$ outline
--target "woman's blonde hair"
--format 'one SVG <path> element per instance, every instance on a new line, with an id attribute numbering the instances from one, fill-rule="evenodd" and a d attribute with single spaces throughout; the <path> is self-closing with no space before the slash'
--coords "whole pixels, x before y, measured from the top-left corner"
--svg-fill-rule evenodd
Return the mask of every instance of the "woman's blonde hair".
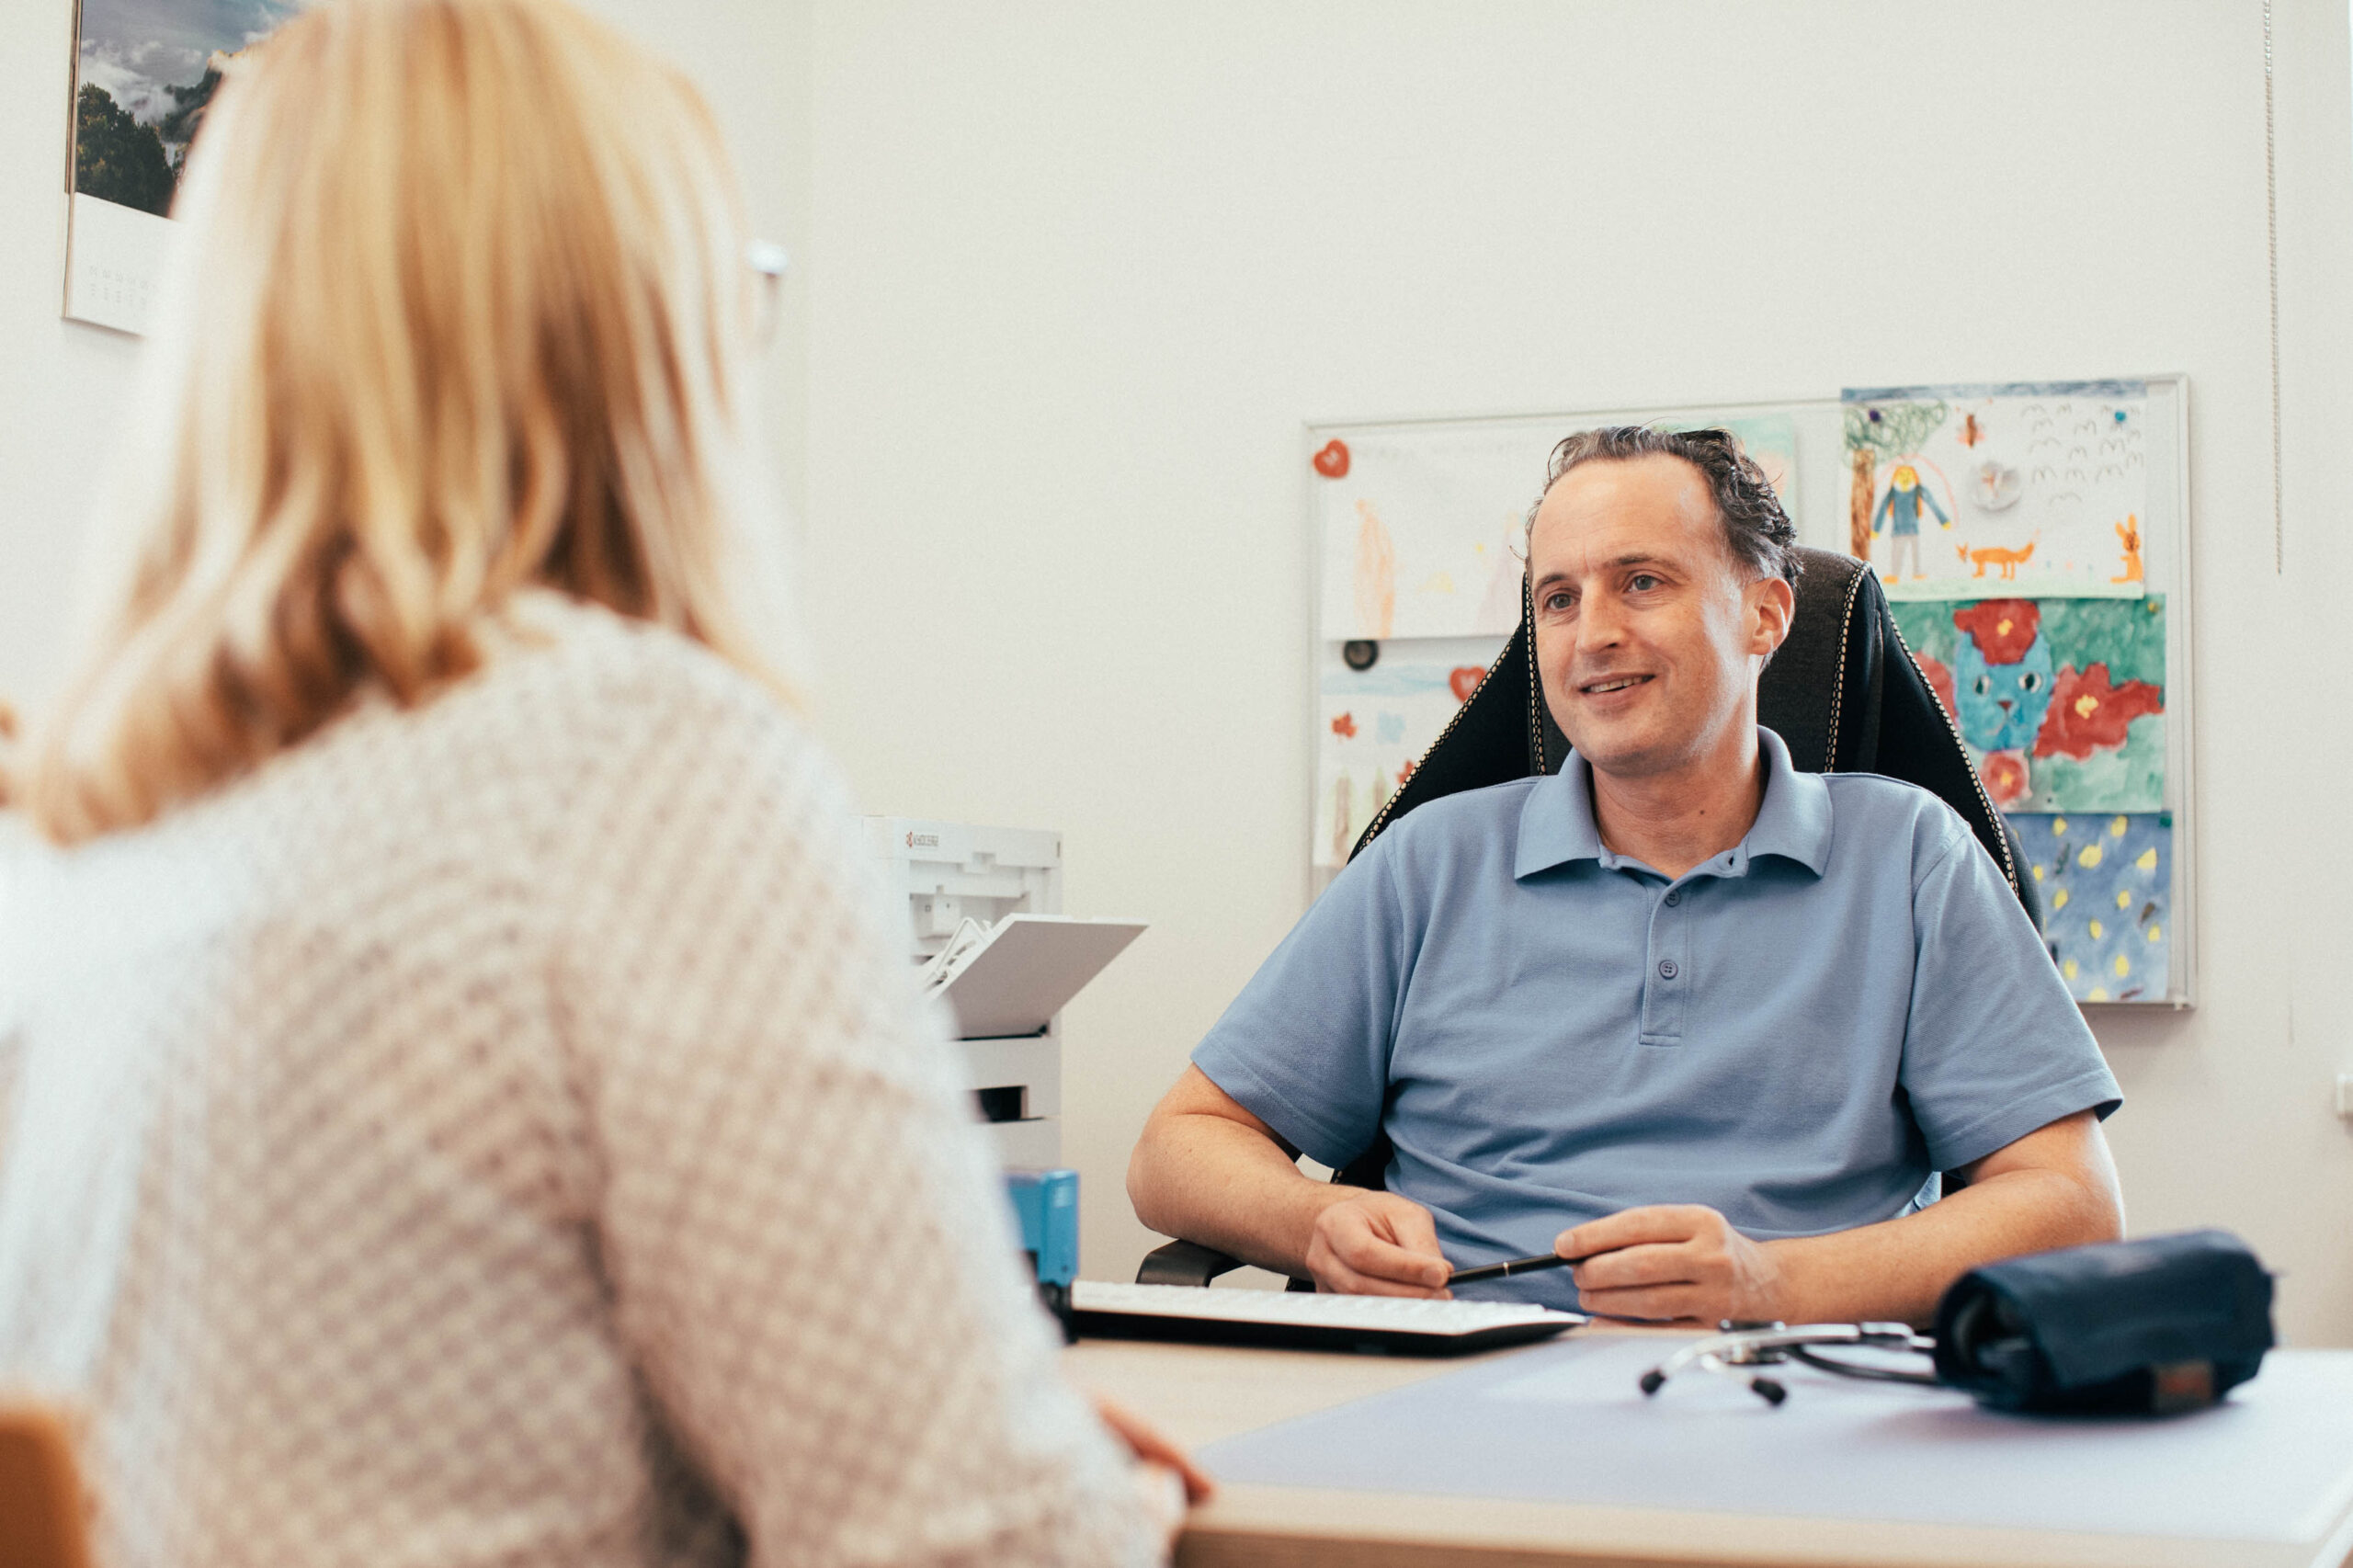
<path id="1" fill-rule="evenodd" d="M 681 631 L 756 672 L 761 665 L 723 590 L 736 542 L 766 519 L 745 433 L 754 288 L 735 186 L 711 114 L 684 78 L 558 0 L 334 0 L 296 18 L 231 67 L 194 151 L 177 208 L 186 250 L 165 289 L 141 416 L 112 517 L 128 546 L 81 669 L 28 741 L 18 802 L 50 838 L 67 843 L 142 824 L 305 739 L 369 689 L 414 705 L 481 665 L 483 626 L 519 588 L 540 584 Z"/>

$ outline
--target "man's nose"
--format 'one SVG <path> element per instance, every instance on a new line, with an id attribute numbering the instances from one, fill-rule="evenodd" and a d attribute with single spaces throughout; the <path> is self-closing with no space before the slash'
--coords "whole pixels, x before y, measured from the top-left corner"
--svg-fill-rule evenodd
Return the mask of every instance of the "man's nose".
<path id="1" fill-rule="evenodd" d="M 1589 601 L 1581 607 L 1577 623 L 1577 647 L 1586 650 L 1597 650 L 1613 647 L 1622 641 L 1623 621 L 1618 607 L 1608 601 L 1607 596 L 1600 596 L 1598 603 Z"/>

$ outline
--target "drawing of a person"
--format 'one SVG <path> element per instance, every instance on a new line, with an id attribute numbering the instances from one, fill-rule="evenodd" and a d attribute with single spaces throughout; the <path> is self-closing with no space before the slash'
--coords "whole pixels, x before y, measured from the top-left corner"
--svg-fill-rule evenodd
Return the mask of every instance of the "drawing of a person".
<path id="1" fill-rule="evenodd" d="M 1872 534 L 1888 533 L 1891 537 L 1890 568 L 1884 581 L 1892 585 L 1900 579 L 1907 555 L 1914 581 L 1924 577 L 1919 562 L 1919 513 L 1924 503 L 1937 517 L 1941 526 L 1949 530 L 1953 524 L 1933 494 L 1922 484 L 1915 466 L 1900 462 L 1892 472 L 1890 488 L 1873 516 Z"/>

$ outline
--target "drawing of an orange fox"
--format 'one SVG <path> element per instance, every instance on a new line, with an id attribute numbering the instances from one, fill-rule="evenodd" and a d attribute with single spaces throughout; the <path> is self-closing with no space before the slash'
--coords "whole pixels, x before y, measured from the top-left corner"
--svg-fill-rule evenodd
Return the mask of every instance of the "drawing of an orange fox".
<path id="1" fill-rule="evenodd" d="M 2018 567 L 2029 561 L 2038 546 L 2031 541 L 2022 549 L 2011 550 L 1990 547 L 1972 549 L 1965 544 L 1956 546 L 1960 558 L 1974 567 L 1973 576 L 1983 578 L 1989 564 L 1999 567 L 1999 580 L 2015 580 Z"/>
<path id="2" fill-rule="evenodd" d="M 2114 525 L 2114 530 L 2121 541 L 2123 571 L 2121 575 L 2111 578 L 2113 584 L 2139 583 L 2144 581 L 2141 538 L 2137 529 L 2137 514 L 2131 514 L 2124 522 Z"/>

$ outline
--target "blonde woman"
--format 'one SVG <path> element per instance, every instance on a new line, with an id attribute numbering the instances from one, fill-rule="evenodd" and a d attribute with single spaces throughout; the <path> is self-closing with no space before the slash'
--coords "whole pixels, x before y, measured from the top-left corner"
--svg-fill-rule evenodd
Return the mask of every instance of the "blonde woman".
<path id="1" fill-rule="evenodd" d="M 757 285 L 713 122 L 687 84 L 554 0 L 336 0 L 297 18 L 234 67 L 196 151 L 179 210 L 186 242 L 121 500 L 117 590 L 68 694 L 24 734 L 12 801 L 49 842 L 0 885 L 0 1375 L 80 1408 L 105 1562 L 118 1568 L 294 1565 L 1107 1562 L 1156 1558 L 1165 1543 L 1128 1457 L 1055 1374 L 1051 1339 L 1018 1268 L 995 1171 L 964 1117 L 852 837 L 851 802 L 760 662 L 727 593 L 761 521 L 741 441 Z"/>

